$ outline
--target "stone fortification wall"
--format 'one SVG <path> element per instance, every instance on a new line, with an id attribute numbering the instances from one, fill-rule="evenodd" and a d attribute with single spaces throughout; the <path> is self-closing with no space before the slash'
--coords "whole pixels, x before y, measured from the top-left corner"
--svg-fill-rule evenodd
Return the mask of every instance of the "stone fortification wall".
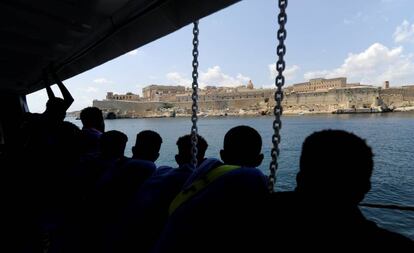
<path id="1" fill-rule="evenodd" d="M 242 99 L 226 100 L 204 101 L 200 101 L 198 103 L 200 111 L 217 111 L 221 110 L 222 111 L 226 110 L 230 111 L 249 110 L 256 108 L 264 104 L 264 103 L 270 99 L 258 98 L 253 98 L 249 99 Z M 184 110 L 189 111 L 191 110 L 192 102 L 176 102 L 172 103 L 176 108 Z"/>
<path id="2" fill-rule="evenodd" d="M 109 100 L 104 100 L 102 101 L 96 100 L 93 101 L 93 106 L 97 107 L 106 112 L 114 112 L 119 116 L 123 116 L 128 117 L 135 116 L 139 117 L 148 116 L 159 111 L 161 107 L 162 108 L 168 107 L 167 103 L 159 102 L 141 102 Z"/>
<path id="3" fill-rule="evenodd" d="M 105 112 L 114 112 L 117 116 L 124 117 L 145 117 L 161 115 L 166 116 L 173 110 L 178 113 L 187 114 L 191 113 L 192 102 L 173 102 L 169 103 L 163 102 L 135 102 L 123 101 L 105 100 L 101 101 L 95 100 L 92 104 Z M 255 98 L 251 99 L 240 99 L 228 100 L 206 101 L 199 101 L 199 108 L 200 112 L 220 111 L 224 112 L 235 113 L 241 110 L 258 110 L 263 107 L 266 107 L 267 104 L 264 99 Z M 270 99 L 266 99 L 267 102 Z"/>
<path id="4" fill-rule="evenodd" d="M 384 89 L 380 90 L 380 95 L 385 104 L 389 106 L 398 107 L 409 106 L 413 106 L 414 104 L 414 87 L 405 87 L 401 88 L 392 88 Z"/>
<path id="5" fill-rule="evenodd" d="M 295 110 L 300 109 L 319 110 L 324 111 L 347 108 L 367 108 L 379 105 L 379 89 L 371 87 L 359 87 L 357 88 L 347 88 L 333 89 L 325 91 L 302 93 L 295 93 L 287 94 L 284 99 L 283 104 L 285 108 Z"/>
<path id="6" fill-rule="evenodd" d="M 376 87 L 347 87 L 323 91 L 296 93 L 294 92 L 286 94 L 283 101 L 283 105 L 286 112 L 291 111 L 300 111 L 331 112 L 338 109 L 359 108 L 370 108 L 378 106 L 389 106 L 398 107 L 414 105 L 414 88 L 397 88 L 383 89 Z M 99 101 L 95 100 L 93 105 L 102 109 L 103 111 L 116 113 L 119 117 L 138 117 L 169 116 L 173 111 L 179 115 L 189 115 L 191 112 L 192 101 L 176 102 L 143 102 L 123 101 L 107 100 Z M 199 112 L 214 115 L 226 113 L 233 114 L 255 114 L 270 113 L 274 104 L 273 98 L 265 97 L 257 98 L 229 99 L 203 101 L 199 101 Z"/>

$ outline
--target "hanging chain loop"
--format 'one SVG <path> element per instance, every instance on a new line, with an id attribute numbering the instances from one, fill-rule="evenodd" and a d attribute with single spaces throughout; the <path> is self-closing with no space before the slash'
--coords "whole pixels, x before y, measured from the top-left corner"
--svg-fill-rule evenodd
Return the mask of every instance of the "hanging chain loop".
<path id="1" fill-rule="evenodd" d="M 287 34 L 285 27 L 287 20 L 286 7 L 287 9 L 288 0 L 279 0 L 279 11 L 278 20 L 279 28 L 277 34 L 278 43 L 277 49 L 277 53 L 278 59 L 276 63 L 276 67 L 277 75 L 275 79 L 275 83 L 276 89 L 274 97 L 275 101 L 274 114 L 275 118 L 273 122 L 273 128 L 274 132 L 272 138 L 273 146 L 271 150 L 271 157 L 269 181 L 269 191 L 273 193 L 276 180 L 276 172 L 278 168 L 278 158 L 280 151 L 279 145 L 281 140 L 280 131 L 282 126 L 281 117 L 283 111 L 282 108 L 283 93 L 282 88 L 285 82 L 285 79 L 283 75 L 283 72 L 285 68 L 285 63 L 284 56 L 286 52 L 286 47 L 284 42 L 286 38 Z"/>
<path id="2" fill-rule="evenodd" d="M 198 24 L 198 20 L 193 23 L 193 49 L 192 53 L 193 57 L 192 66 L 193 67 L 192 76 L 193 80 L 192 85 L 192 114 L 191 119 L 192 123 L 191 132 L 191 140 L 192 146 L 191 150 L 192 154 L 192 164 L 195 169 L 198 162 L 197 160 L 198 150 L 197 146 L 198 142 L 198 129 L 197 125 L 198 117 L 197 115 L 198 111 L 198 64 L 199 66 L 198 59 L 198 53 L 199 55 L 198 48 L 199 42 L 198 37 L 199 33 Z"/>

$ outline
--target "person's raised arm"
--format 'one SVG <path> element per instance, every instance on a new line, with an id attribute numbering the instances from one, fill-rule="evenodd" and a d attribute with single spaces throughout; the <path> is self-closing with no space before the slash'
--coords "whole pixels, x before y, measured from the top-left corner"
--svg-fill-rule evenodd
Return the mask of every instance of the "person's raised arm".
<path id="1" fill-rule="evenodd" d="M 47 92 L 48 98 L 49 99 L 55 98 L 55 96 L 50 86 L 50 81 L 48 77 L 47 72 L 44 72 L 43 75 L 43 79 L 45 86 Z"/>
<path id="2" fill-rule="evenodd" d="M 52 72 L 53 78 L 55 79 L 56 83 L 58 86 L 62 94 L 63 98 L 65 102 L 66 109 L 68 109 L 74 101 L 73 97 L 72 96 L 61 80 L 59 78 L 55 72 Z"/>

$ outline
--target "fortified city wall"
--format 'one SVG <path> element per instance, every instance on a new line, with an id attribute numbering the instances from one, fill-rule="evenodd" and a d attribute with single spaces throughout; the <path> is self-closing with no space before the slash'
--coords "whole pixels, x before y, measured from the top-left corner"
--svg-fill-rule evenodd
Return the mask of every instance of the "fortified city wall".
<path id="1" fill-rule="evenodd" d="M 389 108 L 408 107 L 414 105 L 414 86 L 404 86 L 396 88 L 389 88 L 389 81 L 385 82 L 383 88 L 357 84 L 346 84 L 346 78 L 336 78 L 332 79 L 313 79 L 308 82 L 289 86 L 284 89 L 285 93 L 283 104 L 285 112 L 330 112 L 343 109 L 378 108 Z M 92 104 L 106 112 L 113 112 L 119 117 L 152 117 L 177 115 L 182 116 L 188 116 L 191 112 L 192 103 L 190 91 L 182 86 L 163 86 L 151 85 L 143 89 L 143 98 L 129 92 L 127 96 L 114 94 L 109 92 L 106 100 L 101 101 L 95 100 Z M 275 103 L 273 97 L 274 89 L 254 89 L 252 81 L 248 85 L 234 88 L 214 87 L 207 87 L 199 92 L 199 110 L 201 114 L 211 115 L 236 114 L 271 114 Z"/>
<path id="2" fill-rule="evenodd" d="M 323 91 L 319 91 L 303 93 L 294 93 L 286 94 L 283 101 L 284 110 L 297 110 L 302 109 L 322 111 L 330 111 L 338 109 L 355 108 L 368 108 L 381 105 L 380 97 L 379 93 L 380 89 L 373 87 L 359 87 L 355 88 L 340 88 Z"/>
<path id="3" fill-rule="evenodd" d="M 380 94 L 382 101 L 389 106 L 396 107 L 414 106 L 414 86 L 402 86 L 404 87 L 396 88 L 381 89 Z"/>

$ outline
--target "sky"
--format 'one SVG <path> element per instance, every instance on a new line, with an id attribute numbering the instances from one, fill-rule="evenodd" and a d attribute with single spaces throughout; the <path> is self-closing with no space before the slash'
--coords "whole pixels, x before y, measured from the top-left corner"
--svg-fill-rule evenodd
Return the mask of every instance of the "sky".
<path id="1" fill-rule="evenodd" d="M 286 69 L 284 73 L 286 77 L 286 85 L 307 81 L 312 78 L 320 78 L 347 77 L 350 84 L 356 82 L 380 86 L 386 80 L 390 81 L 390 86 L 414 84 L 414 4 L 413 0 L 290 0 L 288 5 Z M 276 34 L 278 28 L 277 19 L 278 9 L 276 0 L 244 0 L 200 20 L 199 69 L 199 81 L 201 88 L 207 85 L 224 86 L 234 86 L 245 85 L 250 79 L 256 87 L 273 87 L 275 68 L 277 39 Z M 192 66 L 192 24 L 175 32 L 79 75 L 64 81 L 75 100 L 69 111 L 79 110 L 92 105 L 93 99 L 104 99 L 107 92 L 123 93 L 130 92 L 142 95 L 142 88 L 151 84 L 170 85 L 182 85 L 190 87 Z M 47 97 L 46 92 L 42 90 L 27 96 L 29 108 L 32 112 L 44 112 Z M 53 90 L 59 94 L 54 84 Z"/>

